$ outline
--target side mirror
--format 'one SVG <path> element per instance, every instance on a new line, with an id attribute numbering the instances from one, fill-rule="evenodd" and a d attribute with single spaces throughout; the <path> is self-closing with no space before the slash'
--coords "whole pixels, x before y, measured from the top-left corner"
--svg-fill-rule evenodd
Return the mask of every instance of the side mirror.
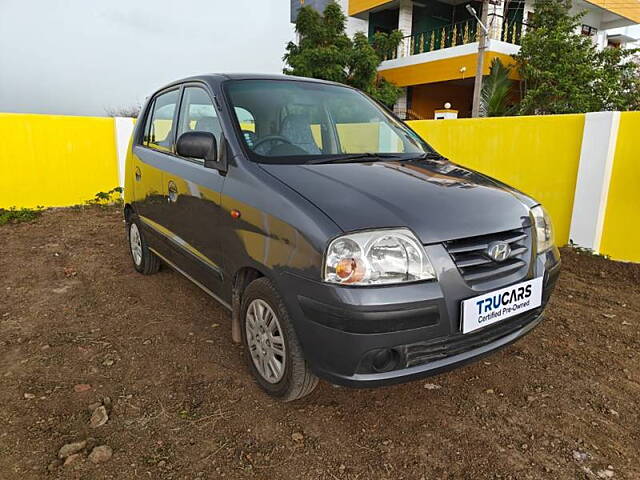
<path id="1" fill-rule="evenodd" d="M 176 147 L 177 153 L 180 156 L 204 160 L 204 166 L 207 168 L 217 168 L 217 142 L 215 137 L 211 132 L 195 131 L 183 133 L 178 139 Z"/>

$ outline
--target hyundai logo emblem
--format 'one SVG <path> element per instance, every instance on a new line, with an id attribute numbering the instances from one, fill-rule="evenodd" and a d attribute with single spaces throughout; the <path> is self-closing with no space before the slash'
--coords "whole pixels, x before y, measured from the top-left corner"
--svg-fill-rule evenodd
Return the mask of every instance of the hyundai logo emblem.
<path id="1" fill-rule="evenodd" d="M 509 258 L 511 253 L 511 249 L 510 244 L 500 241 L 490 243 L 487 249 L 487 253 L 490 258 L 497 262 L 501 262 Z"/>

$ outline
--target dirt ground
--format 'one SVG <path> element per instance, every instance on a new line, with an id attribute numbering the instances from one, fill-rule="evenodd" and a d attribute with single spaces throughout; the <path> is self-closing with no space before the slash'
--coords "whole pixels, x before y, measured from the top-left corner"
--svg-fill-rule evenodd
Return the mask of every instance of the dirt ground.
<path id="1" fill-rule="evenodd" d="M 322 381 L 313 395 L 293 404 L 281 404 L 267 397 L 255 386 L 243 362 L 240 347 L 231 343 L 229 314 L 193 284 L 168 268 L 149 278 L 136 274 L 130 262 L 119 210 L 99 207 L 48 211 L 34 223 L 0 226 L 0 479 L 62 478 L 171 479 L 225 478 L 304 479 L 372 479 L 511 478 L 515 479 L 640 478 L 640 361 L 640 265 L 621 264 L 564 249 L 562 277 L 544 323 L 522 341 L 476 364 L 423 381 L 375 390 L 340 389 Z M 55 461 L 61 445 L 89 438 L 89 446 L 65 466 Z M 109 421 L 99 428 L 89 428 L 89 406 L 106 398 Z M 86 457 L 93 445 L 109 445 L 114 454 L 107 462 L 95 464 Z"/>

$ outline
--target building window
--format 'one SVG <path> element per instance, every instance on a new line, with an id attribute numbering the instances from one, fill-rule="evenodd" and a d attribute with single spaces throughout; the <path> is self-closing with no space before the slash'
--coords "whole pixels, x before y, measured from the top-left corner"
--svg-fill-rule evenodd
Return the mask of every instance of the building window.
<path id="1" fill-rule="evenodd" d="M 588 37 L 596 36 L 598 32 L 598 29 L 590 26 L 588 25 L 583 24 L 581 27 L 581 34 L 585 36 L 590 36 Z"/>

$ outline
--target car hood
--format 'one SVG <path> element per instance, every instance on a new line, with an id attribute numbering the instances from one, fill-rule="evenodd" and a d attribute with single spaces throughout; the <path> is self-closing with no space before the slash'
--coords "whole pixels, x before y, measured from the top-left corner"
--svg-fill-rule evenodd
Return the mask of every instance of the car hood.
<path id="1" fill-rule="evenodd" d="M 373 162 L 308 165 L 261 164 L 264 169 L 316 205 L 345 232 L 364 229 L 394 227 L 409 227 L 423 243 L 433 243 L 508 230 L 530 225 L 529 208 L 536 203 L 523 194 L 495 180 L 445 160 L 421 160 L 417 161 L 377 161 Z"/>

